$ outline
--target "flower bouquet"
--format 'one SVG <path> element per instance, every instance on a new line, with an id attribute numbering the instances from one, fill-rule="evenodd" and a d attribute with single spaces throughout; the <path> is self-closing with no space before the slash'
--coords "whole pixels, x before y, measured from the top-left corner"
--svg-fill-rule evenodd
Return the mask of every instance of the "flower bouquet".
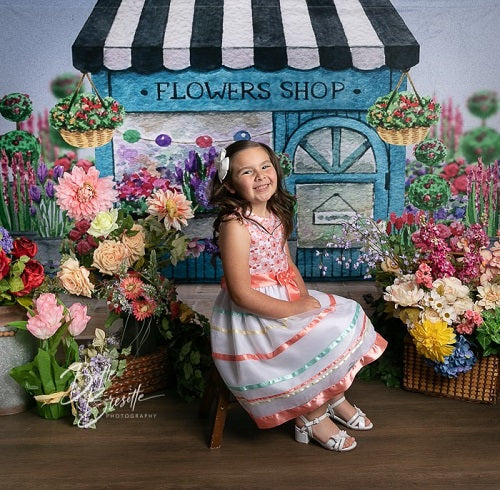
<path id="1" fill-rule="evenodd" d="M 36 399 L 38 412 L 43 418 L 56 419 L 69 415 L 69 406 L 61 403 L 69 394 L 71 384 L 74 378 L 74 373 L 67 368 L 74 362 L 79 361 L 79 349 L 74 337 L 84 330 L 90 318 L 87 314 L 87 307 L 77 302 L 67 309 L 53 293 L 42 293 L 34 301 L 33 309 L 28 308 L 28 320 L 15 322 L 10 325 L 17 328 L 27 330 L 40 341 L 38 351 L 33 361 L 20 366 L 15 367 L 10 370 L 11 377 Z M 61 345 L 64 352 L 58 352 Z"/>
<path id="2" fill-rule="evenodd" d="M 145 356 L 149 355 L 147 349 L 157 348 L 160 342 L 169 346 L 169 356 L 174 366 L 183 359 L 182 370 L 178 372 L 178 386 L 192 386 L 191 392 L 200 390 L 200 370 L 206 364 L 204 354 L 207 350 L 207 329 L 199 326 L 206 320 L 196 313 L 191 316 L 176 315 L 173 309 L 177 303 L 174 283 L 165 277 L 163 271 L 166 266 L 185 259 L 190 241 L 182 229 L 193 216 L 190 201 L 174 187 L 168 186 L 166 180 L 160 189 L 153 187 L 149 196 L 145 198 L 146 217 L 135 219 L 122 207 L 113 207 L 117 202 L 117 194 L 111 177 L 99 177 L 99 173 L 93 166 L 86 171 L 77 167 L 70 173 L 65 173 L 56 187 L 56 194 L 59 204 L 75 222 L 63 243 L 63 256 L 57 278 L 64 289 L 72 294 L 107 299 L 110 310 L 105 326 L 110 326 L 117 319 L 123 320 L 122 346 L 133 346 L 132 354 Z M 163 335 L 165 323 L 180 326 L 168 335 Z M 175 347 L 180 346 L 178 355 Z"/>
<path id="3" fill-rule="evenodd" d="M 460 222 L 443 223 L 428 219 L 423 211 L 415 215 L 405 213 L 399 217 L 392 213 L 387 223 L 357 216 L 343 225 L 342 233 L 332 241 L 331 246 L 345 248 L 358 244 L 360 250 L 358 259 L 347 267 L 367 267 L 367 276 L 374 275 L 377 282 L 384 290 L 382 306 L 385 313 L 394 317 L 404 324 L 417 352 L 436 373 L 445 377 L 454 378 L 470 370 L 480 357 L 500 354 L 500 332 L 497 318 L 500 307 L 500 270 L 498 260 L 500 242 L 490 245 L 487 235 L 479 224 L 467 226 Z"/>
<path id="4" fill-rule="evenodd" d="M 58 130 L 64 140 L 69 144 L 77 147 L 88 148 L 102 146 L 110 141 L 116 128 L 122 125 L 125 113 L 124 107 L 111 97 L 101 97 L 88 74 L 84 74 L 73 94 L 63 98 L 49 111 L 49 123 L 54 129 Z M 96 94 L 79 92 L 81 85 L 85 76 L 87 76 Z"/>
<path id="5" fill-rule="evenodd" d="M 407 72 L 403 73 L 394 91 L 377 98 L 373 105 L 369 107 L 366 118 L 368 124 L 376 129 L 380 137 L 388 143 L 398 145 L 411 145 L 424 140 L 432 125 L 437 123 L 441 109 L 440 104 L 430 97 L 418 95 L 415 88 L 414 93 L 409 91 L 397 92 L 403 80 L 407 76 L 413 88 L 413 84 Z"/>

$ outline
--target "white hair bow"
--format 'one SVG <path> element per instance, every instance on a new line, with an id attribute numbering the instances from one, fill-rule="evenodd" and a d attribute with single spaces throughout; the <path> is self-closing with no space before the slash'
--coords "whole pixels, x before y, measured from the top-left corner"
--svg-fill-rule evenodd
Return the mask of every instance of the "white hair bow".
<path id="1" fill-rule="evenodd" d="M 219 179 L 221 183 L 222 183 L 228 172 L 229 168 L 229 157 L 226 156 L 226 152 L 225 149 L 222 149 L 216 161 L 216 166 Z"/>

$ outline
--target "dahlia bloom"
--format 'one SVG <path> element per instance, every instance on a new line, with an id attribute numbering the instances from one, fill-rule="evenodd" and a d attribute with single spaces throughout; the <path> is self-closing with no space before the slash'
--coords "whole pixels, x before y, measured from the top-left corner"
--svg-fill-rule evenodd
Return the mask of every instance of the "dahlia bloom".
<path id="1" fill-rule="evenodd" d="M 194 216 L 191 206 L 191 201 L 187 200 L 183 193 L 179 193 L 175 190 L 165 190 L 159 189 L 150 197 L 146 200 L 148 207 L 147 212 L 151 215 L 157 217 L 159 221 L 164 220 L 166 230 L 173 228 L 180 231 L 182 227 L 187 225 L 187 219 L 193 218 Z"/>
<path id="2" fill-rule="evenodd" d="M 428 320 L 424 320 L 416 324 L 409 330 L 414 342 L 418 353 L 423 356 L 434 361 L 440 362 L 444 362 L 445 357 L 453 354 L 456 336 L 452 327 L 447 325 L 446 321 L 441 321 L 433 322 Z"/>
<path id="3" fill-rule="evenodd" d="M 415 281 L 415 277 L 412 275 L 407 275 L 396 279 L 393 285 L 386 288 L 386 292 L 384 294 L 384 300 L 393 302 L 397 306 L 414 306 L 418 305 L 419 301 L 423 299 L 425 293 L 418 285 Z"/>
<path id="4" fill-rule="evenodd" d="M 71 173 L 65 172 L 55 187 L 56 197 L 57 203 L 61 209 L 66 210 L 69 216 L 76 220 L 84 219 L 93 220 L 99 212 L 110 210 L 114 202 L 117 198 L 117 192 L 113 187 L 113 179 L 111 176 L 103 177 L 99 177 L 99 171 L 94 167 L 90 167 L 87 172 L 82 168 L 75 166 Z"/>

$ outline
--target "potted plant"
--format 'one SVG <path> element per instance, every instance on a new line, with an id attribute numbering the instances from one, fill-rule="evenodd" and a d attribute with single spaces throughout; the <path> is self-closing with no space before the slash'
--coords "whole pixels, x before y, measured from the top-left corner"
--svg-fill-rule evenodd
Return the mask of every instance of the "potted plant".
<path id="1" fill-rule="evenodd" d="M 112 97 L 101 97 L 98 92 L 88 74 L 84 74 L 74 93 L 61 99 L 49 112 L 49 123 L 54 129 L 58 130 L 64 140 L 72 146 L 87 148 L 102 146 L 110 141 L 116 128 L 122 125 L 125 113 L 124 107 Z M 88 77 L 95 93 L 79 92 L 84 76 Z"/>

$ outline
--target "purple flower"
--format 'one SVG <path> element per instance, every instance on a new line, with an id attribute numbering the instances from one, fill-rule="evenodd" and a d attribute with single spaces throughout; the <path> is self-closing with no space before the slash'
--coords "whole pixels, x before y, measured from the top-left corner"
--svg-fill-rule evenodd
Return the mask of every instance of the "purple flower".
<path id="1" fill-rule="evenodd" d="M 43 185 L 48 175 L 48 169 L 45 163 L 42 161 L 41 163 L 40 161 L 37 171 L 37 177 L 41 185 L 42 184 Z"/>
<path id="2" fill-rule="evenodd" d="M 41 199 L 41 192 L 40 188 L 36 185 L 30 185 L 29 189 L 29 193 L 30 197 L 34 202 L 39 203 L 40 203 Z"/>
<path id="3" fill-rule="evenodd" d="M 63 175 L 64 171 L 64 167 L 58 165 L 53 168 L 53 179 L 56 180 Z"/>
<path id="4" fill-rule="evenodd" d="M 54 185 L 52 181 L 48 181 L 45 187 L 45 191 L 48 197 L 52 199 L 54 197 L 55 191 Z"/>
<path id="5" fill-rule="evenodd" d="M 197 171 L 198 164 L 196 151 L 192 150 L 191 150 L 188 155 L 188 159 L 185 160 L 185 171 L 189 173 L 193 173 Z"/>
<path id="6" fill-rule="evenodd" d="M 0 248 L 4 250 L 5 253 L 10 253 L 13 247 L 13 240 L 10 235 L 6 229 L 0 226 Z"/>

